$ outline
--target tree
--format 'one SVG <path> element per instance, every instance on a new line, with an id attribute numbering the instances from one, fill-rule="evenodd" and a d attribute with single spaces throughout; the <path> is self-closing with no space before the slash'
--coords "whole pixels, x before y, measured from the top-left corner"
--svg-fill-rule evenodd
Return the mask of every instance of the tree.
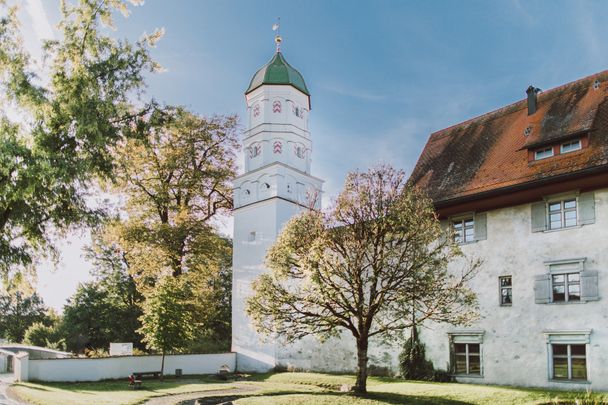
<path id="1" fill-rule="evenodd" d="M 461 258 L 462 253 L 452 239 L 443 236 L 431 202 L 422 192 L 406 182 L 404 173 L 387 166 L 380 166 L 365 172 L 354 172 L 347 176 L 344 188 L 328 212 L 307 211 L 290 220 L 266 255 L 270 272 L 262 275 L 253 283 L 254 295 L 249 299 L 247 311 L 258 331 L 267 334 L 277 333 L 288 342 L 313 334 L 324 340 L 346 330 L 354 336 L 357 348 L 357 377 L 355 391 L 360 394 L 366 392 L 369 338 L 395 339 L 413 326 L 409 313 L 414 305 L 417 325 L 426 320 L 464 325 L 476 318 L 475 295 L 465 286 L 474 273 L 478 263 L 464 263 L 461 272 L 448 272 L 448 262 Z"/>
<path id="2" fill-rule="evenodd" d="M 129 219 L 123 226 L 123 240 L 130 248 L 129 258 L 134 272 L 144 277 L 158 277 L 168 270 L 176 277 L 188 271 L 195 271 L 218 261 L 215 255 L 218 242 L 210 222 L 216 215 L 229 212 L 232 206 L 230 181 L 236 174 L 235 151 L 239 149 L 236 134 L 236 117 L 200 117 L 179 107 L 169 107 L 154 111 L 148 121 L 147 136 L 143 139 L 132 139 L 124 143 L 119 151 L 118 191 L 126 194 L 128 198 L 126 209 Z M 148 261 L 150 249 L 155 251 L 154 262 Z"/>
<path id="3" fill-rule="evenodd" d="M 211 223 L 218 215 L 229 212 L 232 205 L 230 180 L 236 175 L 235 153 L 238 148 L 236 116 L 203 118 L 180 107 L 167 107 L 156 110 L 148 117 L 146 135 L 143 139 L 131 139 L 123 143 L 117 152 L 119 167 L 115 190 L 127 196 L 125 220 L 115 224 L 117 246 L 129 265 L 129 271 L 142 294 L 148 296 L 161 278 L 169 275 L 175 278 L 184 278 L 183 285 L 197 287 L 192 292 L 197 297 L 192 306 L 192 316 L 200 327 L 197 333 L 201 339 L 225 339 L 230 336 L 230 283 L 231 247 L 228 241 L 218 235 Z"/>
<path id="4" fill-rule="evenodd" d="M 36 294 L 26 295 L 19 291 L 8 294 L 0 295 L 0 336 L 13 342 L 22 342 L 26 331 L 33 323 L 42 322 L 49 324 L 50 319 L 47 313 L 48 310 L 44 304 L 42 298 Z"/>
<path id="5" fill-rule="evenodd" d="M 0 5 L 5 11 L 0 19 L 0 93 L 3 98 L 0 121 L 0 271 L 5 275 L 15 268 L 30 266 L 37 256 L 53 252 L 52 235 L 71 226 L 95 223 L 100 217 L 101 211 L 87 203 L 88 192 L 97 178 L 112 178 L 114 166 L 113 148 L 121 139 L 137 135 L 142 118 L 150 109 L 149 105 L 135 107 L 133 99 L 141 94 L 144 84 L 143 73 L 160 68 L 150 58 L 149 49 L 160 36 L 160 31 L 146 37 L 134 44 L 103 35 L 99 25 L 112 26 L 112 16 L 115 10 L 127 13 L 126 2 L 121 0 L 80 0 L 76 5 L 62 1 L 59 40 L 46 41 L 43 46 L 43 58 L 47 67 L 45 71 L 35 71 L 30 57 L 22 48 L 15 8 L 6 8 L 3 0 Z M 18 121 L 9 119 L 8 108 L 17 113 Z"/>
<path id="6" fill-rule="evenodd" d="M 193 308 L 197 306 L 193 303 L 196 298 L 193 293 L 195 287 L 189 284 L 188 280 L 184 278 L 176 278 L 167 276 L 160 279 L 155 288 L 151 290 L 146 300 L 141 318 L 142 326 L 139 331 L 144 337 L 144 341 L 149 349 L 160 351 L 162 355 L 161 368 L 161 377 L 163 376 L 165 355 L 171 352 L 178 352 L 187 348 L 194 338 L 198 325 L 194 316 Z"/>
<path id="7" fill-rule="evenodd" d="M 65 340 L 62 336 L 62 332 L 59 327 L 59 323 L 54 323 L 51 325 L 46 325 L 41 322 L 35 322 L 26 331 L 24 335 L 23 343 L 29 345 L 44 347 L 57 350 L 66 350 L 65 344 Z"/>

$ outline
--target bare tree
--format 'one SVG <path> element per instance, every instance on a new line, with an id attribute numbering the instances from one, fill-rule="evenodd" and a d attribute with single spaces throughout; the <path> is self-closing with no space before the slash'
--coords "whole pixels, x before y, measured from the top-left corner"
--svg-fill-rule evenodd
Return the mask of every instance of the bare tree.
<path id="1" fill-rule="evenodd" d="M 271 271 L 260 276 L 253 284 L 254 294 L 248 302 L 247 310 L 257 330 L 265 334 L 279 334 L 289 343 L 313 333 L 321 340 L 338 335 L 343 330 L 349 330 L 356 340 L 358 361 L 355 393 L 366 394 L 369 339 L 373 337 L 392 339 L 399 337 L 411 327 L 427 320 L 457 324 L 467 324 L 477 318 L 476 295 L 466 286 L 479 264 L 465 259 L 456 243 L 442 232 L 431 201 L 419 190 L 407 182 L 404 173 L 387 166 L 380 166 L 365 172 L 354 172 L 347 176 L 344 188 L 331 208 L 326 212 L 310 211 L 302 213 L 289 222 L 267 254 L 267 264 Z M 461 271 L 447 271 L 448 263 L 457 258 L 463 263 Z"/>

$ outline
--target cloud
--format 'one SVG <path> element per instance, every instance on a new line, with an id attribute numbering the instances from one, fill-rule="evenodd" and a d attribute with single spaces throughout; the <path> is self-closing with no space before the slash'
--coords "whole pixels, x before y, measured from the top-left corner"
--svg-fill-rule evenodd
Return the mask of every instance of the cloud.
<path id="1" fill-rule="evenodd" d="M 55 37 L 54 31 L 43 5 L 42 0 L 26 0 L 25 5 L 25 10 L 31 21 L 33 30 L 38 40 L 49 39 L 54 39 Z"/>
<path id="2" fill-rule="evenodd" d="M 331 85 L 321 85 L 321 88 L 327 91 L 344 96 L 350 97 L 365 101 L 377 102 L 382 101 L 386 99 L 386 95 L 380 95 L 371 93 L 364 90 L 358 89 L 351 89 L 338 86 L 333 84 Z"/>

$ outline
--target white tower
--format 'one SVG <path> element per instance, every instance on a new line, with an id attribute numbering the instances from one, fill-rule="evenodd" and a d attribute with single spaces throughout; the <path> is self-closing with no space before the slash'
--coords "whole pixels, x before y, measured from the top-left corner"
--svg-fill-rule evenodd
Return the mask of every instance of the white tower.
<path id="1" fill-rule="evenodd" d="M 232 315 L 232 351 L 237 353 L 237 370 L 242 371 L 266 371 L 276 366 L 277 350 L 275 342 L 263 342 L 252 326 L 245 309 L 247 299 L 252 293 L 251 284 L 256 277 L 267 270 L 264 263 L 267 250 L 274 242 L 285 224 L 292 216 L 312 206 L 319 210 L 323 181 L 310 175 L 312 143 L 308 129 L 308 120 L 310 109 L 310 96 L 302 75 L 287 63 L 280 51 L 280 37 L 277 35 L 277 52 L 269 62 L 256 72 L 246 92 L 248 126 L 244 134 L 243 145 L 245 156 L 245 173 L 234 180 L 234 212 Z"/>

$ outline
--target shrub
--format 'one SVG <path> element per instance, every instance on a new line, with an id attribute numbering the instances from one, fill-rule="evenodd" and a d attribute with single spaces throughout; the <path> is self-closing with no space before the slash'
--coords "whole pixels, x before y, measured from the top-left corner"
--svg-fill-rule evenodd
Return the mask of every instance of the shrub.
<path id="1" fill-rule="evenodd" d="M 411 337 L 406 341 L 403 351 L 399 354 L 399 365 L 402 378 L 410 380 L 424 380 L 429 381 L 434 380 L 435 372 L 433 365 L 431 361 L 426 360 L 425 355 L 425 346 L 418 338 L 418 332 L 414 330 Z"/>

